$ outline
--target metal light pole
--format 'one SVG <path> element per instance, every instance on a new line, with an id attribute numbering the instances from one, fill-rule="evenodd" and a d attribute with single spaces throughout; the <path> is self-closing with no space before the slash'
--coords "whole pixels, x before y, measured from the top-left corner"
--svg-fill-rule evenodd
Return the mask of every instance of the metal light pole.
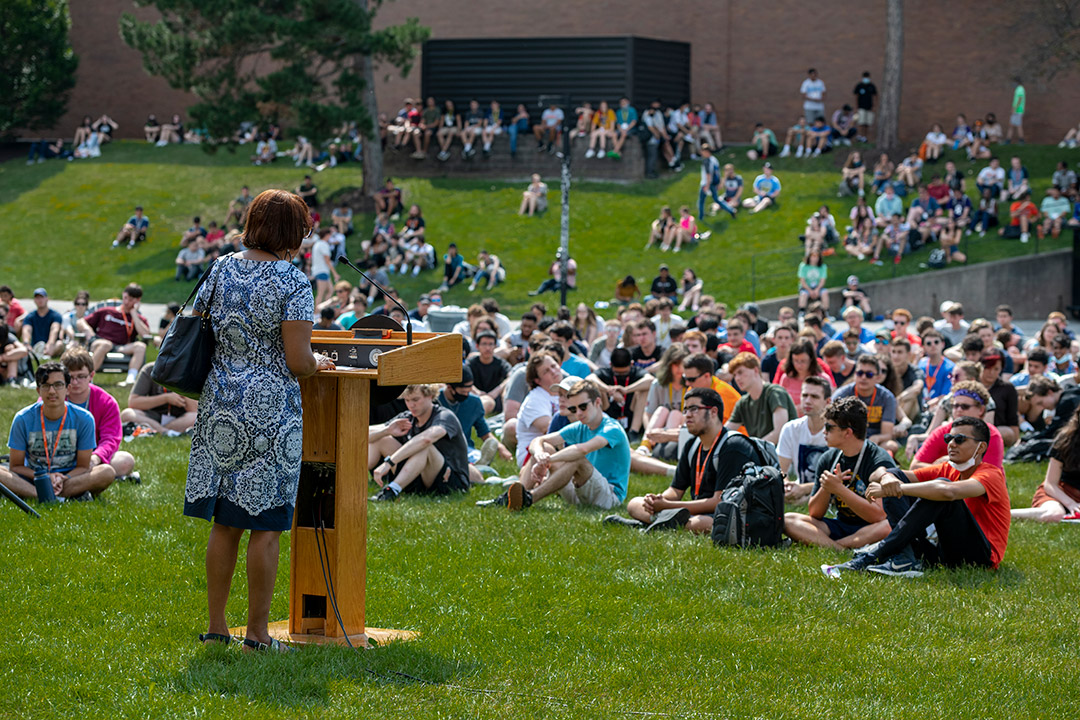
<path id="1" fill-rule="evenodd" d="M 564 116 L 562 128 L 561 171 L 561 209 L 560 242 L 558 257 L 560 264 L 560 304 L 565 306 L 567 301 L 568 286 L 569 240 L 569 197 L 571 177 L 571 125 L 569 119 L 571 115 L 571 101 L 569 95 L 542 95 L 539 99 L 539 106 L 544 107 L 555 102 L 563 108 Z"/>

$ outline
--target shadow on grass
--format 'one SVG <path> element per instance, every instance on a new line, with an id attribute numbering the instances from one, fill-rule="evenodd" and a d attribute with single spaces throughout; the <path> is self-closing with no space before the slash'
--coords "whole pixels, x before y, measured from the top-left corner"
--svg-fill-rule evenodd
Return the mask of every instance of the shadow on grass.
<path id="1" fill-rule="evenodd" d="M 57 159 L 44 163 L 26 167 L 24 157 L 8 161 L 0 168 L 0 205 L 15 202 L 20 196 L 33 190 L 48 180 L 64 172 L 67 166 L 65 161 Z"/>
<path id="2" fill-rule="evenodd" d="M 666 173 L 657 179 L 648 179 L 627 184 L 577 179 L 572 179 L 571 190 L 571 199 L 576 192 L 652 197 L 664 192 L 683 178 L 682 174 Z M 457 178 L 430 178 L 432 188 L 449 192 L 458 191 L 490 191 L 492 187 L 499 188 L 513 187 L 523 189 L 527 182 L 487 179 Z M 549 211 L 553 208 L 557 210 L 561 195 L 559 177 L 548 178 Z"/>
<path id="3" fill-rule="evenodd" d="M 995 572 L 980 567 L 968 566 L 950 569 L 942 568 L 927 574 L 927 578 L 937 585 L 948 585 L 961 589 L 970 590 L 974 589 L 997 590 L 1012 589 L 1023 585 L 1028 582 L 1027 576 L 1017 567 L 1010 565 L 1003 565 Z"/>
<path id="4" fill-rule="evenodd" d="M 165 683 L 177 691 L 199 696 L 204 695 L 231 697 L 242 696 L 254 701 L 293 707 L 327 704 L 331 697 L 331 686 L 344 680 L 402 686 L 466 682 L 464 678 L 475 677 L 481 667 L 476 663 L 451 662 L 420 649 L 415 643 L 395 643 L 372 651 L 358 651 L 345 647 L 308 646 L 290 654 L 246 653 L 236 647 L 207 647 L 196 652 L 186 667 Z"/>

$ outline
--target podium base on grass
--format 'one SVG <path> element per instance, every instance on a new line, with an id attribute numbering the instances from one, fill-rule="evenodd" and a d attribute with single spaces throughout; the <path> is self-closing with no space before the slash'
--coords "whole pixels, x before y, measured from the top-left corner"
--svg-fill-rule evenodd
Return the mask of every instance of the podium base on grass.
<path id="1" fill-rule="evenodd" d="M 393 642 L 412 640 L 420 636 L 417 631 L 374 628 L 368 627 L 363 634 L 350 635 L 349 639 L 354 647 L 361 647 L 369 649 L 376 645 L 383 645 Z M 290 634 L 288 630 L 288 620 L 276 622 L 271 622 L 268 627 L 270 636 L 280 641 L 295 645 L 315 644 L 330 645 L 334 644 L 343 646 L 347 645 L 344 637 L 337 638 L 314 634 Z M 231 634 L 238 637 L 244 637 L 246 630 L 246 626 L 229 629 Z"/>

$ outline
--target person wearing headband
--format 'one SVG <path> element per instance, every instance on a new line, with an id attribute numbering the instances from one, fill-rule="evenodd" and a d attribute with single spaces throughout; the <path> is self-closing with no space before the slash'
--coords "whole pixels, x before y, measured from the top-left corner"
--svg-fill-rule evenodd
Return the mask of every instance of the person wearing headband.
<path id="1" fill-rule="evenodd" d="M 948 456 L 948 445 L 944 438 L 952 431 L 953 422 L 962 417 L 978 418 L 985 421 L 990 395 L 981 383 L 971 380 L 966 380 L 955 383 L 951 399 L 952 421 L 941 424 L 930 433 L 915 454 L 910 466 L 913 471 L 946 461 Z M 988 424 L 990 437 L 988 446 L 984 454 L 984 461 L 1003 469 L 1004 445 L 1000 431 L 993 424 Z"/>
<path id="2" fill-rule="evenodd" d="M 979 418 L 963 417 L 953 421 L 951 432 L 945 436 L 948 447 L 948 461 L 913 471 L 880 468 L 871 474 L 866 499 L 881 499 L 892 530 L 882 541 L 841 565 L 821 567 L 824 573 L 834 579 L 846 571 L 859 571 L 906 577 L 920 577 L 926 564 L 953 567 L 966 565 L 998 569 L 1006 550 L 1010 525 L 1010 500 L 1003 470 L 983 460 L 991 438 L 988 425 Z M 930 524 L 936 529 L 936 543 L 927 539 Z"/>
<path id="3" fill-rule="evenodd" d="M 1001 378 L 1003 367 L 1004 353 L 996 347 L 989 347 L 983 353 L 981 360 L 983 367 L 981 381 L 993 399 L 996 406 L 993 423 L 1000 432 L 1006 446 L 1013 446 L 1020 438 L 1018 406 L 1018 396 L 1016 388 Z"/>

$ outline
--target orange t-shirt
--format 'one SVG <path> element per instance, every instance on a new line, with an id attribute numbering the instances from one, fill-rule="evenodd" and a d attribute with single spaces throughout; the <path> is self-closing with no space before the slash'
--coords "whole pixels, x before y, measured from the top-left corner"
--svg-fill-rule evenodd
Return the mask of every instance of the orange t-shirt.
<path id="1" fill-rule="evenodd" d="M 740 393 L 731 385 L 714 376 L 712 378 L 712 389 L 720 395 L 724 405 L 723 422 L 726 424 L 732 413 L 735 405 L 741 397 Z M 746 436 L 745 427 L 740 426 L 738 432 Z"/>
<path id="2" fill-rule="evenodd" d="M 991 546 L 991 558 L 994 569 L 999 566 L 1006 548 L 1011 520 L 1011 506 L 1004 473 L 1001 469 L 984 461 L 977 467 L 969 479 L 976 480 L 982 484 L 986 491 L 984 495 L 975 497 L 965 498 L 965 503 Z M 923 482 L 939 478 L 944 478 L 952 482 L 961 481 L 961 474 L 947 462 L 913 471 L 917 481 Z"/>

